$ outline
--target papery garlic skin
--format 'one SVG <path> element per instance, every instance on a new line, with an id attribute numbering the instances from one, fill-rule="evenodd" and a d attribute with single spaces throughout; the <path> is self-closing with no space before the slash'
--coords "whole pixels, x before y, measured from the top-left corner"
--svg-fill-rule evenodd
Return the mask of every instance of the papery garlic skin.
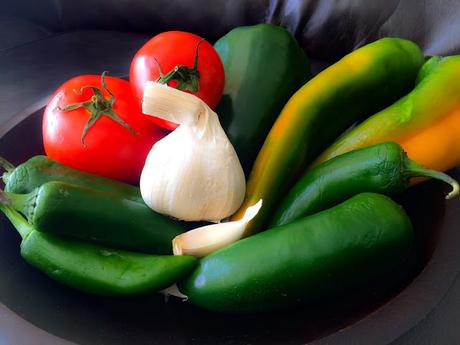
<path id="1" fill-rule="evenodd" d="M 173 296 L 178 298 L 185 302 L 186 301 L 188 300 L 188 296 L 184 294 L 181 292 L 180 291 L 177 285 L 178 284 L 174 284 L 158 292 L 166 297 L 165 298 L 165 302 L 168 302 L 169 298 L 169 296 Z"/>
<path id="2" fill-rule="evenodd" d="M 262 200 L 259 200 L 256 204 L 247 208 L 242 219 L 238 220 L 209 225 L 190 230 L 175 237 L 172 242 L 173 250 L 174 255 L 191 255 L 200 258 L 210 254 L 239 240 L 243 237 L 248 224 L 257 214 L 262 206 Z"/>
<path id="3" fill-rule="evenodd" d="M 157 116 L 181 124 L 178 128 L 164 138 L 155 143 L 148 156 L 141 175 L 140 186 L 142 196 L 146 204 L 157 212 L 182 220 L 193 221 L 204 220 L 217 222 L 233 214 L 243 202 L 246 187 L 244 173 L 236 153 L 221 126 L 216 113 L 197 97 L 161 84 L 149 82 L 144 92 L 143 113 Z"/>

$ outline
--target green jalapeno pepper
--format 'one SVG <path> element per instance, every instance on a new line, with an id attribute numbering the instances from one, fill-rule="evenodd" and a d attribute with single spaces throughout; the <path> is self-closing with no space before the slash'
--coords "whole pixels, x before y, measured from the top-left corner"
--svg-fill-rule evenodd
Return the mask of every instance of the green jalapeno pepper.
<path id="1" fill-rule="evenodd" d="M 245 312 L 264 311 L 303 304 L 327 298 L 361 285 L 383 272 L 398 268 L 407 258 L 413 239 L 413 232 L 411 222 L 401 207 L 385 196 L 372 193 L 362 193 L 332 208 L 283 226 L 274 228 L 239 241 L 202 259 L 197 268 L 179 287 L 192 303 L 207 309 L 224 312 Z"/>
<path id="2" fill-rule="evenodd" d="M 313 159 L 344 131 L 355 122 L 387 106 L 408 92 L 413 88 L 418 70 L 423 65 L 424 57 L 418 46 L 411 41 L 395 38 L 385 38 L 364 46 L 349 54 L 313 78 L 294 94 L 285 106 L 270 131 L 257 157 L 248 180 L 245 200 L 240 209 L 232 218 L 240 219 L 248 207 L 263 199 L 263 205 L 259 213 L 248 225 L 246 235 L 259 231 L 268 222 L 276 207 L 278 201 L 291 186 L 299 175 Z"/>
<path id="3" fill-rule="evenodd" d="M 185 230 L 165 217 L 154 212 L 143 203 L 131 200 L 118 193 L 111 193 L 57 181 L 52 181 L 44 184 L 28 194 L 20 194 L 6 193 L 10 199 L 13 207 L 25 215 L 29 222 L 39 231 L 63 235 L 118 248 L 156 254 L 172 254 L 172 239 Z"/>
<path id="4" fill-rule="evenodd" d="M 357 194 L 364 192 L 374 192 L 389 195 L 394 195 L 401 192 L 409 187 L 409 181 L 411 177 L 433 177 L 451 184 L 454 190 L 446 197 L 449 198 L 458 194 L 459 186 L 457 182 L 444 173 L 425 168 L 409 158 L 398 144 L 393 142 L 388 142 L 352 151 L 334 158 L 306 172 L 293 187 L 281 203 L 271 222 L 271 226 L 282 225 L 333 206 Z"/>
<path id="5" fill-rule="evenodd" d="M 140 191 L 137 187 L 104 177 L 77 170 L 69 167 L 45 156 L 39 155 L 31 158 L 16 167 L 6 160 L 0 157 L 0 166 L 6 170 L 2 177 L 5 184 L 4 190 L 11 193 L 24 194 L 31 192 L 38 187 L 47 182 L 54 181 L 60 181 L 104 191 L 120 193 L 126 198 L 143 202 Z"/>
<path id="6" fill-rule="evenodd" d="M 146 293 L 164 289 L 186 276 L 196 266 L 196 258 L 189 256 L 158 256 L 113 249 L 41 232 L 35 230 L 19 213 L 9 206 L 1 204 L 0 209 L 9 219 L 22 237 L 21 250 L 21 256 L 30 264 L 36 267 L 52 278 L 71 287 L 90 293 L 102 295 L 129 295 Z M 67 223 L 63 222 L 60 226 L 65 227 Z"/>

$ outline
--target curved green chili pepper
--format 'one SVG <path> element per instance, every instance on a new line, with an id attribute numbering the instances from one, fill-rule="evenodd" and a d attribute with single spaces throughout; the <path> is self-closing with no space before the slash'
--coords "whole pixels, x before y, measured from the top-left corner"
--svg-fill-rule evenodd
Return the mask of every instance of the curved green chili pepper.
<path id="1" fill-rule="evenodd" d="M 102 295 L 129 295 L 146 293 L 164 289 L 186 276 L 196 266 L 196 258 L 189 256 L 157 256 L 112 249 L 75 240 L 62 238 L 55 235 L 38 232 L 16 211 L 8 205 L 0 204 L 0 209 L 9 219 L 22 237 L 21 250 L 21 256 L 30 264 L 36 267 L 52 278 L 71 287 L 90 293 Z M 60 226 L 65 227 L 67 223 L 63 222 Z"/>
<path id="2" fill-rule="evenodd" d="M 394 195 L 401 192 L 409 187 L 409 181 L 411 177 L 433 177 L 451 184 L 453 190 L 446 198 L 450 198 L 459 193 L 459 186 L 457 182 L 444 173 L 425 168 L 414 161 L 410 160 L 399 145 L 393 142 L 388 142 L 352 151 L 334 158 L 306 172 L 294 186 L 280 204 L 271 222 L 271 226 L 287 224 L 299 218 L 307 216 L 331 207 L 357 194 L 364 192 L 374 192 L 389 195 Z"/>
<path id="3" fill-rule="evenodd" d="M 4 191 L 19 194 L 24 194 L 29 193 L 46 182 L 55 181 L 60 181 L 69 183 L 98 190 L 122 194 L 126 198 L 143 202 L 139 188 L 128 184 L 97 175 L 74 169 L 56 161 L 46 156 L 40 155 L 31 158 L 16 167 L 0 156 L 0 166 L 6 170 L 2 177 L 5 186 Z"/>

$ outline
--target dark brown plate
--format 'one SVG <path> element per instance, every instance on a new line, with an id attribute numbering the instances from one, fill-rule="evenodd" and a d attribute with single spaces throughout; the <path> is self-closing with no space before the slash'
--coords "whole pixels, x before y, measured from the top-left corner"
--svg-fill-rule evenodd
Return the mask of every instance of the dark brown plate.
<path id="1" fill-rule="evenodd" d="M 189 304 L 172 299 L 165 303 L 164 297 L 156 294 L 149 297 L 121 299 L 90 296 L 59 285 L 23 261 L 19 254 L 19 237 L 5 218 L 0 216 L 0 343 L 67 344 L 64 339 L 81 344 L 230 344 L 304 344 L 312 341 L 318 344 L 388 344 L 418 323 L 438 303 L 453 281 L 460 265 L 460 233 L 459 229 L 460 219 L 460 199 L 444 201 L 443 197 L 447 187 L 437 182 L 431 181 L 414 187 L 399 199 L 413 221 L 416 231 L 416 241 L 409 265 L 396 272 L 386 280 L 392 284 L 381 284 L 317 306 L 306 307 L 288 312 L 242 316 L 217 314 L 201 310 Z M 43 153 L 41 138 L 41 116 L 43 108 L 17 119 L 18 123 L 7 124 L 0 139 L 0 155 L 17 164 L 36 154 Z M 453 176 L 459 178 L 459 169 L 452 171 Z"/>

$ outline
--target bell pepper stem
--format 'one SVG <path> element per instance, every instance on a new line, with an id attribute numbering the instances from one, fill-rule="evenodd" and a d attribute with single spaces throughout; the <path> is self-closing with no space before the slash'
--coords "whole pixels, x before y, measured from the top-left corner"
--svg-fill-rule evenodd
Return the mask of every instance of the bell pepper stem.
<path id="1" fill-rule="evenodd" d="M 452 189 L 445 197 L 447 199 L 451 199 L 459 194 L 460 188 L 458 182 L 454 179 L 445 173 L 427 168 L 412 160 L 406 158 L 405 163 L 406 172 L 409 177 L 428 177 L 437 179 L 445 182 L 451 185 Z"/>

